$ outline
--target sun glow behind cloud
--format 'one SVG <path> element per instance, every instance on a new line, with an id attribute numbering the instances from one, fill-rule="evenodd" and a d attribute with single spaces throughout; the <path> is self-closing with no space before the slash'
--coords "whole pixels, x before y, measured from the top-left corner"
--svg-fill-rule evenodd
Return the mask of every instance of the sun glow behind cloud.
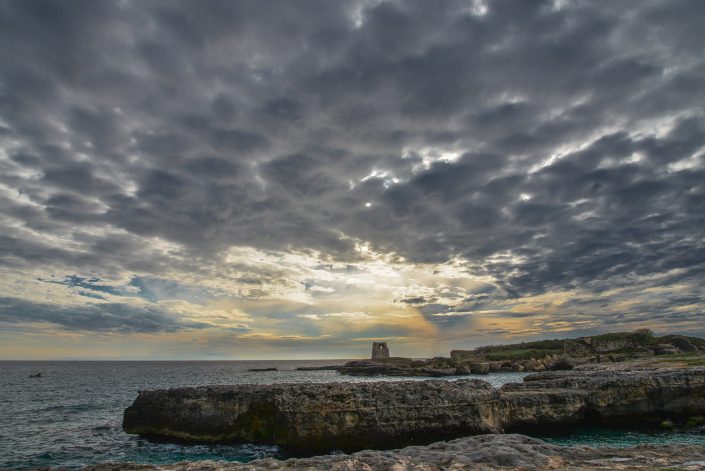
<path id="1" fill-rule="evenodd" d="M 306 7 L 286 1 L 263 4 L 220 1 L 198 6 L 157 2 L 65 2 L 49 10 L 32 8 L 32 2 L 3 2 L 0 12 L 0 158 L 0 358 L 57 357 L 222 358 L 367 356 L 370 339 L 390 339 L 395 354 L 432 355 L 479 344 L 647 327 L 657 331 L 703 333 L 705 129 L 702 40 L 704 4 L 696 2 L 454 2 L 320 1 Z"/>

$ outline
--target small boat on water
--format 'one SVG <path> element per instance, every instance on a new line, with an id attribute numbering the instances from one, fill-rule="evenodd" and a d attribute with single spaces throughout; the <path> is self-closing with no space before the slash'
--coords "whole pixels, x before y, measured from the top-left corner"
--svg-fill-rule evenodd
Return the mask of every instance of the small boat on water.
<path id="1" fill-rule="evenodd" d="M 41 372 L 39 372 L 35 374 L 31 374 L 27 377 L 32 378 L 40 378 L 41 376 Z"/>

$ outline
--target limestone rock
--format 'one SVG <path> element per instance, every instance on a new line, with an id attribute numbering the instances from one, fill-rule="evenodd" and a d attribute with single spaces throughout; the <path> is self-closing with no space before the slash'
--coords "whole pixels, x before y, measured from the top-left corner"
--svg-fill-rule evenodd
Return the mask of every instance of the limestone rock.
<path id="1" fill-rule="evenodd" d="M 689 341 L 686 337 L 682 336 L 673 336 L 670 340 L 671 345 L 675 346 L 677 348 L 682 352 L 688 353 L 693 352 L 697 352 L 698 348 Z"/>
<path id="2" fill-rule="evenodd" d="M 626 370 L 560 371 L 540 373 L 526 376 L 523 383 L 513 383 L 504 385 L 500 390 L 504 393 L 522 391 L 534 391 L 538 396 L 560 389 L 588 392 L 585 404 L 585 411 L 594 420 L 610 420 L 614 418 L 621 418 L 636 422 L 660 416 L 694 416 L 705 409 L 705 366 L 694 368 L 665 368 L 630 371 Z"/>
<path id="3" fill-rule="evenodd" d="M 675 346 L 671 344 L 658 344 L 653 347 L 654 355 L 663 355 L 681 353 L 680 349 Z"/>
<path id="4" fill-rule="evenodd" d="M 154 438 L 188 440 L 202 442 L 250 442 L 276 444 L 297 452 L 375 448 L 426 442 L 435 439 L 540 426 L 579 424 L 587 421 L 611 423 L 619 419 L 635 423 L 656 418 L 705 416 L 705 367 L 633 370 L 600 369 L 544 372 L 526 376 L 523 383 L 510 383 L 497 390 L 487 382 L 467 379 L 455 381 L 409 381 L 365 383 L 292 384 L 217 386 L 140 392 L 134 403 L 125 411 L 123 427 L 126 432 Z"/>
<path id="5" fill-rule="evenodd" d="M 200 442 L 238 442 L 271 443 L 299 451 L 359 450 L 368 447 L 389 447 L 398 444 L 422 443 L 430 437 L 445 438 L 498 431 L 501 425 L 499 421 L 499 392 L 486 382 L 470 379 L 454 381 L 422 381 L 358 383 L 294 384 L 217 386 L 149 391 L 141 391 L 134 403 L 125 411 L 123 425 L 126 432 L 154 438 L 186 440 Z"/>
<path id="6" fill-rule="evenodd" d="M 502 365 L 502 363 L 497 361 L 490 361 L 489 363 L 490 371 L 495 372 L 499 371 L 501 369 Z"/>
<path id="7" fill-rule="evenodd" d="M 349 362 L 342 366 L 335 368 L 342 374 L 354 376 L 388 376 L 411 377 L 415 376 L 438 377 L 451 376 L 459 374 L 456 366 L 442 366 L 444 365 L 435 366 L 431 363 L 420 362 L 398 363 L 383 361 L 359 360 L 355 360 Z"/>
<path id="8" fill-rule="evenodd" d="M 150 465 L 131 463 L 108 463 L 86 467 L 83 471 L 196 471 L 257 471 L 261 470 L 284 471 L 338 471 L 349 470 L 370 471 L 475 470 L 480 471 L 513 470 L 517 471 L 540 470 L 572 471 L 601 470 L 625 470 L 702 469 L 705 446 L 680 444 L 668 445 L 642 445 L 635 448 L 594 448 L 585 446 L 567 447 L 549 444 L 537 439 L 515 434 L 495 434 L 467 437 L 445 442 L 437 442 L 424 446 L 412 446 L 395 450 L 383 451 L 367 450 L 351 454 L 338 454 L 283 460 L 269 458 L 257 460 L 247 463 L 216 461 L 183 462 L 168 464 Z"/>
<path id="9" fill-rule="evenodd" d="M 549 369 L 554 370 L 570 370 L 575 367 L 575 363 L 573 359 L 566 357 L 559 357 L 550 363 Z"/>

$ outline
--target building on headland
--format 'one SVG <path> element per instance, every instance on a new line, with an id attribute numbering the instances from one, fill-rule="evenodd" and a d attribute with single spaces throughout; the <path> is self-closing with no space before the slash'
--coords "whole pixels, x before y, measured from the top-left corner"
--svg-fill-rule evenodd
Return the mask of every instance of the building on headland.
<path id="1" fill-rule="evenodd" d="M 386 342 L 373 342 L 371 360 L 377 360 L 391 357 L 390 356 L 389 349 Z"/>

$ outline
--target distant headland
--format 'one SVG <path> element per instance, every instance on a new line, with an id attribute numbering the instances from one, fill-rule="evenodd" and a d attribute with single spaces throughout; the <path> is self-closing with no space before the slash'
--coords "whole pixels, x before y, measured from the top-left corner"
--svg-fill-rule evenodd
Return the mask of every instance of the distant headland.
<path id="1" fill-rule="evenodd" d="M 636 361 L 666 364 L 705 365 L 705 339 L 690 336 L 678 335 L 656 336 L 650 329 L 640 329 L 633 332 L 620 332 L 568 339 L 557 339 L 492 346 L 485 346 L 469 350 L 452 350 L 449 357 L 436 357 L 428 359 L 416 359 L 390 356 L 390 349 L 386 342 L 374 342 L 370 360 L 354 360 L 336 368 L 341 374 L 363 376 L 383 375 L 396 376 L 430 376 L 434 377 L 501 372 L 532 372 L 568 370 L 580 365 L 617 363 L 629 361 Z"/>

